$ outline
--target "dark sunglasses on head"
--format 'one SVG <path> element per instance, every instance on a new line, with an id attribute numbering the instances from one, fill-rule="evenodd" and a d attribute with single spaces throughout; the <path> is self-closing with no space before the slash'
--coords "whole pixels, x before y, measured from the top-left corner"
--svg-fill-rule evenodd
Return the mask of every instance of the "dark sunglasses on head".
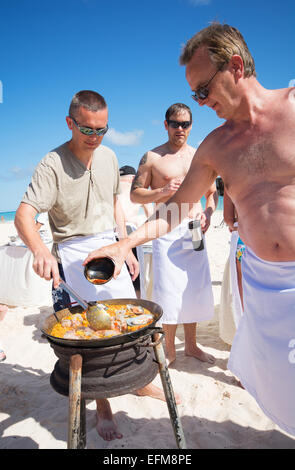
<path id="1" fill-rule="evenodd" d="M 180 127 L 183 127 L 181 128 L 186 129 L 190 127 L 191 123 L 191 121 L 182 121 L 184 122 L 172 120 L 167 120 L 167 122 L 168 126 L 169 126 L 176 129 Z"/>
<path id="2" fill-rule="evenodd" d="M 72 120 L 81 133 L 88 136 L 95 134 L 98 136 L 100 136 L 105 135 L 108 130 L 108 125 L 105 126 L 107 127 L 97 129 L 93 129 L 89 127 L 84 126 L 80 126 L 73 117 L 69 116 Z"/>
<path id="3" fill-rule="evenodd" d="M 195 90 L 193 95 L 191 95 L 194 100 L 197 101 L 201 100 L 200 101 L 204 100 L 208 97 L 209 93 L 209 91 L 208 86 L 217 74 L 223 68 L 224 64 L 224 62 L 220 68 L 219 66 L 219 68 L 205 85 L 201 86 Z"/>

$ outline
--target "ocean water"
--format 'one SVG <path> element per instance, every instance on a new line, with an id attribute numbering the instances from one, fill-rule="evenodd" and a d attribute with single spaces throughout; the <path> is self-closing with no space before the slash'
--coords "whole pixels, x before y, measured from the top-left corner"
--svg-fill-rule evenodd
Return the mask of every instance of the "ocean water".
<path id="1" fill-rule="evenodd" d="M 218 203 L 216 210 L 223 210 L 223 197 L 221 196 L 219 196 Z M 207 199 L 203 196 L 201 199 L 201 202 L 203 209 L 205 208 L 206 200 Z"/>
<path id="2" fill-rule="evenodd" d="M 14 221 L 14 219 L 16 211 L 9 211 L 7 212 L 0 212 L 0 222 L 9 222 Z M 218 203 L 217 210 L 223 210 L 223 197 L 220 196 L 219 199 Z M 204 209 L 205 205 L 205 201 L 206 201 L 205 197 L 202 197 L 201 200 L 202 206 Z"/>
<path id="3" fill-rule="evenodd" d="M 7 222 L 14 221 L 16 211 L 11 211 L 7 212 L 0 212 L 0 222 Z"/>

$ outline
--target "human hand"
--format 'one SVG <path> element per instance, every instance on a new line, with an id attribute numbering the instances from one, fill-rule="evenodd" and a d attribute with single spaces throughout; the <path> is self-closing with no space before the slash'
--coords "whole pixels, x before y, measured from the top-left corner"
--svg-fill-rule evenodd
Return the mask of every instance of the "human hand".
<path id="1" fill-rule="evenodd" d="M 236 221 L 234 220 L 227 220 L 227 225 L 230 232 L 231 234 L 233 231 L 237 231 L 238 227 L 237 228 Z"/>
<path id="2" fill-rule="evenodd" d="M 130 273 L 132 281 L 133 281 L 138 277 L 139 271 L 139 264 L 138 262 L 131 249 L 126 259 L 126 263 L 128 266 Z"/>
<path id="3" fill-rule="evenodd" d="M 56 288 L 58 287 L 60 282 L 60 278 L 58 266 L 56 259 L 54 257 L 50 252 L 46 246 L 45 246 L 38 249 L 34 254 L 33 268 L 37 275 L 47 280 L 53 279 L 53 287 Z"/>
<path id="4" fill-rule="evenodd" d="M 201 213 L 200 221 L 201 225 L 202 232 L 205 233 L 208 229 L 210 225 L 211 221 L 211 214 L 209 211 L 205 210 L 205 211 Z"/>
<path id="5" fill-rule="evenodd" d="M 177 177 L 179 178 L 174 178 L 170 179 L 167 177 L 165 178 L 169 180 L 168 182 L 163 188 L 162 186 L 161 192 L 167 195 L 170 194 L 172 195 L 173 194 L 177 191 L 181 184 L 182 184 L 183 178 Z"/>
<path id="6" fill-rule="evenodd" d="M 88 254 L 87 258 L 84 260 L 83 265 L 84 266 L 92 260 L 97 258 L 108 257 L 112 259 L 115 263 L 115 268 L 113 278 L 116 279 L 120 273 L 124 262 L 129 254 L 130 248 L 127 244 L 126 239 L 101 248 L 97 250 L 95 250 Z"/>

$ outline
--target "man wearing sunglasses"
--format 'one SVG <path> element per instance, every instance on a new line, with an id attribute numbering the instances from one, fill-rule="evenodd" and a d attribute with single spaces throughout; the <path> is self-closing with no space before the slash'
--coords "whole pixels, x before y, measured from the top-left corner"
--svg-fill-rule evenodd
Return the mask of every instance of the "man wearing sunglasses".
<path id="1" fill-rule="evenodd" d="M 232 345 L 228 367 L 240 380 L 245 389 L 254 397 L 265 413 L 286 432 L 295 435 L 295 409 L 294 405 L 295 387 L 294 349 L 295 341 L 295 181 L 295 88 L 287 88 L 272 90 L 265 89 L 256 79 L 255 65 L 244 38 L 236 28 L 215 23 L 201 31 L 188 41 L 180 58 L 181 64 L 186 66 L 186 77 L 195 98 L 200 106 L 207 105 L 226 121 L 207 136 L 196 152 L 189 171 L 181 187 L 165 204 L 173 203 L 177 205 L 199 199 L 219 174 L 222 178 L 227 192 L 236 208 L 239 219 L 239 233 L 246 246 L 242 260 L 243 296 L 244 312 Z M 124 241 L 109 247 L 106 252 L 116 258 L 116 276 L 127 251 L 131 248 L 152 238 L 151 233 L 163 235 L 173 229 L 173 223 L 162 218 L 158 212 Z M 87 258 L 89 259 L 102 253 L 98 251 Z"/>
<path id="2" fill-rule="evenodd" d="M 163 307 L 163 316 L 161 320 L 165 334 L 165 344 L 167 361 L 169 365 L 176 359 L 175 340 L 177 326 L 183 323 L 185 339 L 185 354 L 206 362 L 213 362 L 215 358 L 199 348 L 196 343 L 196 330 L 197 322 L 208 320 L 214 316 L 214 305 L 210 274 L 206 248 L 200 251 L 194 251 L 191 232 L 188 227 L 189 222 L 196 217 L 200 217 L 203 233 L 207 231 L 212 213 L 215 209 L 218 197 L 214 183 L 206 193 L 206 208 L 203 213 L 199 200 L 192 204 L 186 218 L 170 234 L 153 241 L 153 293 L 151 299 Z M 141 160 L 131 188 L 131 198 L 133 202 L 144 204 L 154 202 L 156 206 L 168 200 L 179 188 L 188 171 L 196 149 L 188 145 L 187 141 L 192 127 L 192 114 L 190 108 L 182 103 L 177 103 L 170 106 L 166 112 L 164 124 L 168 134 L 168 142 L 146 153 Z"/>
<path id="3" fill-rule="evenodd" d="M 48 280 L 53 279 L 53 304 L 55 312 L 70 306 L 71 298 L 59 286 L 60 278 L 64 279 L 85 300 L 117 298 L 136 298 L 135 290 L 125 265 L 118 280 L 112 280 L 103 286 L 95 286 L 85 279 L 82 263 L 89 252 L 98 247 L 105 246 L 115 241 L 115 227 L 119 238 L 126 236 L 125 220 L 122 209 L 117 197 L 120 191 L 120 177 L 117 159 L 113 151 L 101 143 L 108 129 L 108 109 L 104 98 L 94 91 L 84 90 L 79 92 L 73 97 L 66 120 L 68 127 L 72 134 L 70 140 L 47 154 L 41 161 L 34 172 L 31 182 L 16 213 L 15 222 L 19 234 L 34 256 L 34 270 L 39 276 Z M 97 399 L 97 431 L 106 441 L 122 437 L 113 418 L 109 402 L 105 399 Z M 48 212 L 49 220 L 54 242 L 52 254 L 42 241 L 36 228 L 34 219 L 37 213 Z M 147 395 L 164 400 L 163 392 L 151 383 L 144 388 L 138 391 L 138 395 Z M 139 270 L 138 263 L 131 250 L 126 259 L 133 280 L 137 277 Z"/>

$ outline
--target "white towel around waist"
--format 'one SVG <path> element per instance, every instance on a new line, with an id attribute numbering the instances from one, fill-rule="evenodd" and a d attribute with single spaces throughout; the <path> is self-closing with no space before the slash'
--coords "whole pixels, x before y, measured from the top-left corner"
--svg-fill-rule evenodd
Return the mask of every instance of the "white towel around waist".
<path id="1" fill-rule="evenodd" d="M 84 276 L 84 267 L 82 264 L 88 254 L 92 251 L 116 242 L 113 230 L 92 236 L 84 237 L 78 237 L 58 244 L 58 248 L 65 276 L 66 281 L 81 297 L 87 301 L 104 300 L 114 298 L 136 298 L 136 296 L 132 281 L 125 264 L 123 266 L 120 274 L 116 280 L 112 279 L 106 284 L 99 286 L 91 284 Z"/>
<path id="2" fill-rule="evenodd" d="M 236 326 L 234 320 L 234 311 L 235 307 L 234 302 L 231 283 L 230 260 L 230 256 L 229 256 L 225 265 L 223 275 L 221 292 L 220 297 L 220 302 L 218 314 L 219 324 L 219 335 L 222 340 L 226 343 L 231 345 L 233 341 L 234 336 L 236 332 Z"/>
<path id="3" fill-rule="evenodd" d="M 160 305 L 163 309 L 163 316 L 160 323 L 168 324 L 191 323 L 208 320 L 212 318 L 214 314 L 214 303 L 209 266 L 206 247 L 201 251 L 193 251 L 191 231 L 188 228 L 188 219 L 184 219 L 181 224 L 172 231 L 164 236 L 153 241 L 153 293 L 152 300 Z"/>
<path id="4" fill-rule="evenodd" d="M 239 235 L 238 231 L 233 231 L 231 237 L 230 256 L 230 266 L 231 286 L 234 304 L 233 317 L 236 329 L 237 329 L 241 318 L 243 313 L 241 301 L 238 284 L 237 268 L 236 263 L 236 258 L 237 244 L 239 239 Z"/>
<path id="5" fill-rule="evenodd" d="M 295 388 L 295 363 L 294 359 L 295 337 L 295 262 L 271 262 L 259 259 L 250 248 L 246 247 L 242 260 L 242 271 L 244 302 L 244 312 L 234 339 L 228 364 L 228 368 L 238 377 L 245 388 L 255 399 L 266 415 L 270 418 L 284 430 L 295 435 L 295 408 L 294 404 Z"/>

